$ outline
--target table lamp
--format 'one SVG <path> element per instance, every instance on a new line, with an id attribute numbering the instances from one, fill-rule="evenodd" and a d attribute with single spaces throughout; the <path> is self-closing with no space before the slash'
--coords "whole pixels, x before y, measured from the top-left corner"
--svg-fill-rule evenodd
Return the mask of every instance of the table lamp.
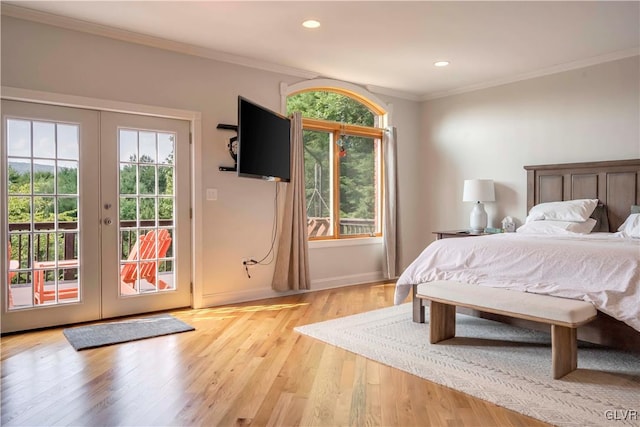
<path id="1" fill-rule="evenodd" d="M 470 179 L 472 180 L 464 180 L 463 201 L 471 201 L 476 203 L 470 215 L 470 227 L 472 232 L 481 233 L 487 226 L 488 220 L 486 211 L 485 211 L 483 202 L 490 202 L 495 201 L 495 193 L 493 180 L 487 179 Z"/>

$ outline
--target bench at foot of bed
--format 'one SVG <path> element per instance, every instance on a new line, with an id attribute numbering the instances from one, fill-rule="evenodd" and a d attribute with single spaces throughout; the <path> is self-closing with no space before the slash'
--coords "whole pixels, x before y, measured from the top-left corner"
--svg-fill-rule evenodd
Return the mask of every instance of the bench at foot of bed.
<path id="1" fill-rule="evenodd" d="M 509 290 L 448 281 L 437 281 L 414 286 L 414 321 L 420 321 L 418 310 L 422 312 L 422 321 L 424 321 L 424 310 L 421 303 L 422 299 L 430 301 L 429 317 L 430 327 L 430 343 L 435 344 L 455 336 L 455 307 L 459 306 L 492 313 L 550 324 L 552 339 L 552 374 L 554 379 L 560 378 L 577 368 L 577 339 L 576 328 L 593 320 L 596 316 L 597 312 L 593 305 L 583 301 Z"/>

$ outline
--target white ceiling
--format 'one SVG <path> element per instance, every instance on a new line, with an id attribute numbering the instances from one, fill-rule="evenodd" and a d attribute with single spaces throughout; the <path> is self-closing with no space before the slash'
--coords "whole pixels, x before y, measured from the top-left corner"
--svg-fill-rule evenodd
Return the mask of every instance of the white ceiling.
<path id="1" fill-rule="evenodd" d="M 3 2 L 3 14 L 41 21 L 223 60 L 306 77 L 328 77 L 365 85 L 371 90 L 414 99 L 426 99 L 640 54 L 640 1 L 568 1 L 457 2 L 328 1 L 273 2 L 219 1 L 31 1 Z M 301 22 L 310 18 L 319 20 L 323 25 L 314 31 L 303 28 Z M 435 68 L 433 62 L 446 59 L 452 64 L 444 68 Z"/>

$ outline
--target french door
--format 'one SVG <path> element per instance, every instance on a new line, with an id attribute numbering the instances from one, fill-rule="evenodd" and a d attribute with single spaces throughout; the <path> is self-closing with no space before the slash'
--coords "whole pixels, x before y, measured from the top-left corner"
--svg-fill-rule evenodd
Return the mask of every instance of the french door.
<path id="1" fill-rule="evenodd" d="M 2 100 L 1 192 L 2 199 L 0 214 L 0 260 L 2 284 L 2 332 L 8 332 L 92 320 L 190 305 L 189 141 L 189 123 L 184 121 Z"/>
<path id="2" fill-rule="evenodd" d="M 102 258 L 109 268 L 102 268 L 101 283 L 110 285 L 102 287 L 102 310 L 103 318 L 187 306 L 191 304 L 190 279 L 190 245 L 189 122 L 145 116 L 102 112 L 101 117 L 101 182 Z"/>

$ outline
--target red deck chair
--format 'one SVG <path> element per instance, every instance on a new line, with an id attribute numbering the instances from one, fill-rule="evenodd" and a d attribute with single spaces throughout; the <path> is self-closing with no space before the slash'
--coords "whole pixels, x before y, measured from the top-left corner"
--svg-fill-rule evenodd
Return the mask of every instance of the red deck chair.
<path id="1" fill-rule="evenodd" d="M 328 235 L 330 227 L 330 218 L 310 218 L 308 221 L 308 237 L 317 237 L 324 236 Z"/>
<path id="2" fill-rule="evenodd" d="M 56 289 L 45 290 L 44 281 L 44 270 L 35 270 L 33 274 L 33 290 L 34 302 L 36 305 L 44 303 L 48 301 L 55 301 L 56 297 Z M 78 299 L 78 290 L 76 286 L 75 288 L 58 289 L 57 295 L 58 299 L 71 298 Z M 8 290 L 9 307 L 13 307 L 13 301 L 11 287 L 10 283 L 12 279 L 17 273 L 14 271 L 9 271 L 8 278 Z M 14 270 L 19 268 L 19 262 L 16 260 L 11 260 L 11 246 L 9 242 L 8 248 L 9 254 L 9 269 Z M 59 267 L 77 267 L 77 260 L 64 260 L 59 262 Z M 56 262 L 36 262 L 33 267 L 40 268 L 54 267 Z"/>
<path id="3" fill-rule="evenodd" d="M 48 301 L 56 301 L 56 289 L 45 289 L 44 270 L 41 268 L 47 268 L 56 267 L 56 263 L 52 261 L 45 261 L 43 262 L 34 262 L 34 266 L 36 269 L 33 274 L 34 296 L 34 302 L 36 305 L 44 303 Z M 58 301 L 62 299 L 78 299 L 78 289 L 77 282 L 75 287 L 65 288 L 59 288 L 57 291 L 57 295 Z M 78 268 L 78 259 L 70 259 L 68 260 L 59 260 L 57 266 L 59 268 Z"/>
<path id="4" fill-rule="evenodd" d="M 129 254 L 128 261 L 135 261 L 139 259 L 141 263 L 129 263 L 124 265 L 121 270 L 121 288 L 123 293 L 136 293 L 136 283 L 138 279 L 143 279 L 160 289 L 166 289 L 168 286 L 166 282 L 157 279 L 156 274 L 156 258 L 161 258 L 165 257 L 172 240 L 167 229 L 160 229 L 157 233 L 153 230 L 144 235 L 141 235 Z M 147 259 L 153 259 L 153 261 L 141 262 Z"/>
<path id="5" fill-rule="evenodd" d="M 79 266 L 78 259 L 66 259 L 57 261 L 34 261 L 33 264 L 34 269 L 33 274 L 33 296 L 35 305 L 43 304 L 48 301 L 55 301 L 57 296 L 58 301 L 65 299 L 78 299 L 78 289 L 77 282 L 75 287 L 64 288 L 52 289 L 45 289 L 45 270 L 56 267 L 61 268 L 76 268 Z"/>

